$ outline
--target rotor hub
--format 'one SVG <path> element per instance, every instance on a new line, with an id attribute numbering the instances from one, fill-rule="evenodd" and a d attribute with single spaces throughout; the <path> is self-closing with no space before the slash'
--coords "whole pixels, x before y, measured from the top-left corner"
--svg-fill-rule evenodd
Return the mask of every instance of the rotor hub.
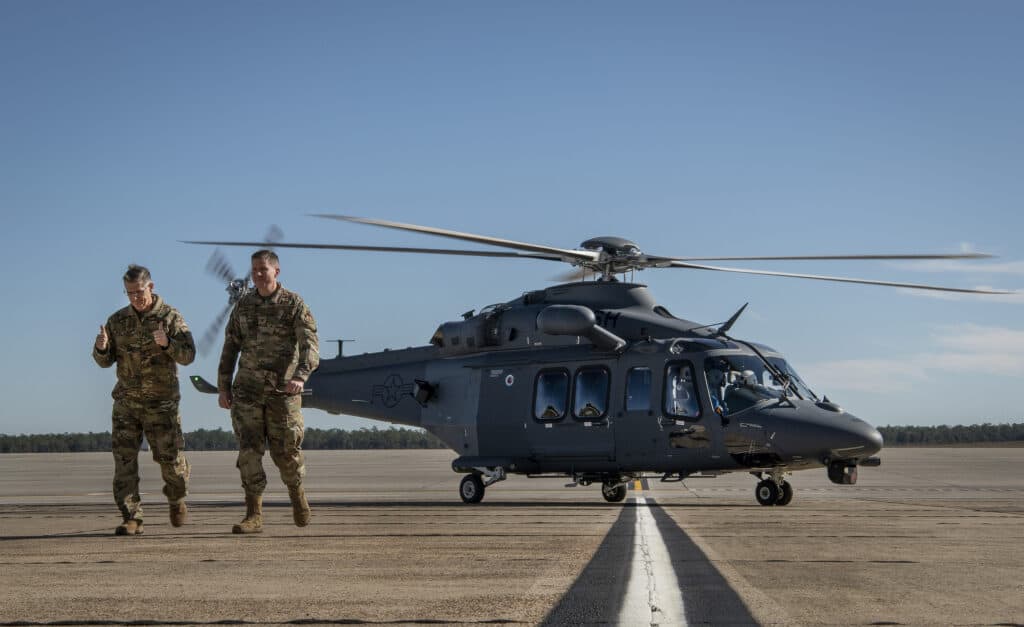
<path id="1" fill-rule="evenodd" d="M 230 281 L 225 289 L 227 291 L 229 298 L 229 305 L 233 305 L 239 301 L 246 293 L 249 289 L 248 280 L 241 278 Z"/>
<path id="2" fill-rule="evenodd" d="M 645 267 L 645 257 L 635 242 L 623 238 L 611 236 L 606 236 L 589 239 L 581 243 L 580 248 L 600 253 L 598 258 L 592 261 L 585 261 L 578 264 L 602 275 L 602 280 L 614 280 L 614 275 L 624 273 Z"/>

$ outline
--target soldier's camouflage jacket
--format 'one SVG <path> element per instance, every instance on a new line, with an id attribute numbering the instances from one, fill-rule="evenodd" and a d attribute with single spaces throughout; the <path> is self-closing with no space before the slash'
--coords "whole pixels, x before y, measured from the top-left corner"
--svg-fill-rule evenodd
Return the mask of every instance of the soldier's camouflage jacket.
<path id="1" fill-rule="evenodd" d="M 129 305 L 110 316 L 105 324 L 109 340 L 107 350 L 101 353 L 93 346 L 93 357 L 97 364 L 105 368 L 117 363 L 117 382 L 112 392 L 114 399 L 128 398 L 139 400 L 180 400 L 180 395 L 176 364 L 189 365 L 195 358 L 195 346 L 192 335 L 184 319 L 177 310 L 164 302 L 159 295 L 154 294 L 154 303 L 150 310 L 140 314 Z M 169 340 L 169 347 L 161 348 L 154 340 L 152 334 L 162 323 Z"/>
<path id="2" fill-rule="evenodd" d="M 241 298 L 232 312 L 225 331 L 225 340 L 218 370 L 218 390 L 233 389 L 235 395 L 241 394 L 251 398 L 262 398 L 264 394 L 282 393 L 288 381 L 295 379 L 305 382 L 319 364 L 318 344 L 316 323 L 309 309 L 300 296 L 278 284 L 277 290 L 268 297 L 263 297 L 254 289 Z M 236 359 L 239 359 L 237 375 L 232 382 Z"/>

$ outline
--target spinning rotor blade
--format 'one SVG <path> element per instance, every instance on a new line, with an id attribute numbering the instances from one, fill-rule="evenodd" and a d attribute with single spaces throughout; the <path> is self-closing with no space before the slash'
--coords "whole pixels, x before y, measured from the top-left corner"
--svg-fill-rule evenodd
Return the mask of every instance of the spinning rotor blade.
<path id="1" fill-rule="evenodd" d="M 200 340 L 197 348 L 203 357 L 207 356 L 210 350 L 213 346 L 221 330 L 228 315 L 233 308 L 233 304 L 228 304 L 206 330 Z"/>
<path id="2" fill-rule="evenodd" d="M 997 295 L 1013 294 L 1015 292 L 1000 290 L 989 290 L 956 288 L 917 284 L 828 276 L 779 272 L 734 268 L 730 268 L 693 264 L 673 260 L 670 267 L 673 267 L 728 272 L 761 275 L 797 278 L 872 285 L 952 292 Z"/>
<path id="3" fill-rule="evenodd" d="M 391 247 L 305 243 L 285 243 L 279 242 L 272 245 L 278 248 L 345 250 L 352 250 L 378 252 L 387 252 L 439 254 L 471 256 L 539 259 L 557 261 L 562 261 L 562 257 L 554 255 L 533 254 L 525 253 L 490 251 L 402 247 Z M 188 241 L 181 241 L 185 243 L 207 245 L 241 246 L 246 247 L 265 247 L 271 245 L 267 242 Z"/>
<path id="4" fill-rule="evenodd" d="M 499 258 L 523 258 L 565 262 L 575 266 L 573 270 L 554 279 L 567 282 L 583 280 L 591 272 L 606 281 L 615 280 L 615 275 L 647 268 L 683 268 L 768 276 L 777 276 L 825 281 L 972 294 L 1008 295 L 1016 292 L 991 289 L 972 289 L 832 276 L 713 266 L 693 262 L 714 261 L 890 260 L 906 261 L 992 258 L 989 254 L 972 252 L 945 254 L 858 254 L 700 257 L 672 257 L 643 254 L 634 243 L 618 237 L 594 238 L 583 243 L 580 249 L 567 249 L 413 224 L 336 214 L 308 214 L 315 217 L 370 225 L 513 249 L 520 252 L 410 247 L 301 243 L 284 243 L 275 240 L 281 233 L 279 227 L 272 227 L 265 242 L 183 241 L 193 244 L 256 247 L 264 247 L 434 254 Z M 230 267 L 221 255 L 215 254 L 208 267 L 214 272 L 230 280 Z"/>
<path id="5" fill-rule="evenodd" d="M 982 253 L 958 253 L 956 254 L 877 254 L 855 255 L 826 255 L 804 256 L 750 256 L 728 257 L 666 257 L 662 258 L 650 257 L 652 259 L 663 259 L 673 261 L 776 261 L 799 260 L 929 260 L 952 259 L 984 259 L 993 258 L 993 255 Z"/>
<path id="6" fill-rule="evenodd" d="M 227 283 L 231 282 L 236 276 L 231 265 L 227 260 L 223 253 L 219 250 L 214 250 L 209 259 L 206 266 L 206 271 Z"/>
<path id="7" fill-rule="evenodd" d="M 331 214 L 309 214 L 315 217 L 360 223 L 395 229 L 429 234 L 496 246 L 511 248 L 524 251 L 557 255 L 559 260 L 595 261 L 599 256 L 599 252 L 565 249 L 467 233 L 444 229 L 373 219 Z"/>

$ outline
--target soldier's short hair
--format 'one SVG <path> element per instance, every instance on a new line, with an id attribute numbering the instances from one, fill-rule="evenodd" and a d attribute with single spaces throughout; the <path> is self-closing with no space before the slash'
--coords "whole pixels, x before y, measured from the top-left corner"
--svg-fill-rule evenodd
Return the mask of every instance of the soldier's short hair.
<path id="1" fill-rule="evenodd" d="M 279 267 L 279 260 L 278 256 L 274 251 L 267 249 L 261 249 L 251 255 L 251 261 L 262 260 L 267 262 L 274 267 Z"/>
<path id="2" fill-rule="evenodd" d="M 149 269 L 143 266 L 134 264 L 130 264 L 127 270 L 123 276 L 123 280 L 125 283 L 148 282 L 151 280 L 151 275 Z"/>

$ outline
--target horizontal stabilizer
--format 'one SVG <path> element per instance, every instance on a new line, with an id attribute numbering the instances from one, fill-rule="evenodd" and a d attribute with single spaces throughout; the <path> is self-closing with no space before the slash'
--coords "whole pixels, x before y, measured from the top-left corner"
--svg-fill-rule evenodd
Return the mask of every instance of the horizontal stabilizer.
<path id="1" fill-rule="evenodd" d="M 196 390 L 202 393 L 213 394 L 217 394 L 218 390 L 216 386 L 213 385 L 200 376 L 197 375 L 193 375 L 189 377 Z"/>

